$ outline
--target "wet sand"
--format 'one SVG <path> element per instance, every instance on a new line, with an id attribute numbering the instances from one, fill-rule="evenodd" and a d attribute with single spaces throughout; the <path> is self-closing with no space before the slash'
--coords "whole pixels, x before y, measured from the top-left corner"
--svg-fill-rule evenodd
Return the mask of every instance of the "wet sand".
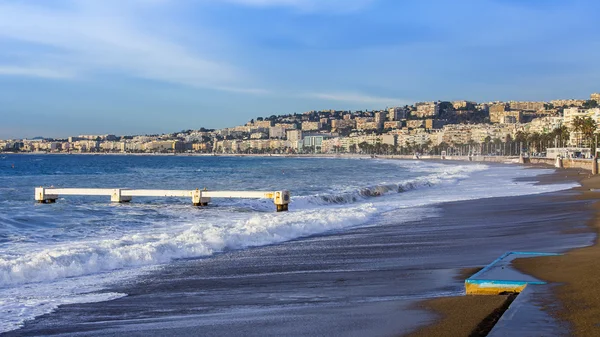
<path id="1" fill-rule="evenodd" d="M 441 320 L 435 324 L 421 329 L 414 333 L 407 335 L 411 337 L 442 336 L 449 337 L 480 336 L 485 336 L 499 317 L 503 306 L 508 306 L 509 297 L 505 295 L 501 296 L 468 296 L 450 297 L 434 299 L 423 302 L 418 306 L 433 311 L 442 316 Z M 493 315 L 495 310 L 497 310 L 496 315 Z M 493 316 L 487 321 L 488 316 Z"/>
<path id="2" fill-rule="evenodd" d="M 575 250 L 563 256 L 519 259 L 512 262 L 518 270 L 550 282 L 570 283 L 558 289 L 558 299 L 566 304 L 563 310 L 559 313 L 560 317 L 571 322 L 575 325 L 578 336 L 600 336 L 600 247 L 594 246 Z M 489 316 L 493 316 L 494 312 L 500 310 L 507 300 L 506 296 L 466 296 L 459 296 L 433 299 L 419 303 L 420 307 L 435 312 L 438 316 L 438 321 L 428 326 L 423 327 L 408 335 L 412 337 L 429 336 L 486 336 L 488 331 L 478 329 L 481 323 L 485 325 L 491 322 L 483 322 Z M 540 184 L 550 184 L 565 181 L 577 181 L 583 186 L 572 189 L 576 192 L 567 198 L 575 200 L 591 202 L 577 205 L 584 215 L 592 206 L 597 212 L 596 217 L 589 222 L 596 232 L 600 230 L 600 204 L 592 202 L 600 198 L 600 191 L 594 192 L 589 189 L 600 189 L 600 176 L 592 177 L 589 171 L 577 169 L 567 169 L 527 179 L 536 181 Z M 459 275 L 463 281 L 478 271 L 478 268 L 465 268 Z M 567 227 L 563 230 L 563 234 L 584 233 L 589 232 L 589 228 L 571 228 Z"/>
<path id="3" fill-rule="evenodd" d="M 560 284 L 554 289 L 559 302 L 559 309 L 553 314 L 569 323 L 575 336 L 600 336 L 600 248 L 597 239 L 592 246 L 573 250 L 562 256 L 554 257 L 543 257 L 517 260 L 512 263 L 517 269 L 546 281 Z M 582 187 L 577 189 L 582 193 L 576 198 L 583 200 L 589 200 L 593 202 L 593 207 L 596 213 L 594 218 L 589 221 L 589 225 L 596 233 L 600 234 L 600 191 L 590 191 L 590 189 L 600 189 L 600 175 L 581 180 Z"/>

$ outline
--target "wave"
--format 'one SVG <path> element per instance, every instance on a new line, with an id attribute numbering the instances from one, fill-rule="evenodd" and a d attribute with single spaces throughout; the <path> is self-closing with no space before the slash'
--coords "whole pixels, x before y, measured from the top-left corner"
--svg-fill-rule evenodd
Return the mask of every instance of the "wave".
<path id="1" fill-rule="evenodd" d="M 309 207 L 309 205 L 347 204 L 364 201 L 370 198 L 412 191 L 415 190 L 443 185 L 455 184 L 461 179 L 467 178 L 471 172 L 484 170 L 488 167 L 484 165 L 472 165 L 470 166 L 457 166 L 451 167 L 441 166 L 437 166 L 437 172 L 426 176 L 417 177 L 413 179 L 405 180 L 395 183 L 385 183 L 369 186 L 356 188 L 349 191 L 342 191 L 335 193 L 325 193 L 307 196 L 292 197 L 292 205 L 294 208 L 299 207 Z M 427 171 L 431 173 L 432 167 L 427 167 Z M 425 170 L 421 165 L 418 170 Z"/>
<path id="2" fill-rule="evenodd" d="M 435 186 L 455 183 L 459 180 L 468 177 L 471 172 L 487 169 L 486 165 L 449 166 L 439 165 L 426 167 L 430 174 L 395 183 L 384 183 L 335 193 L 293 197 L 291 206 L 292 212 L 242 214 L 238 213 L 233 219 L 226 210 L 215 210 L 217 216 L 201 223 L 185 222 L 181 225 L 155 232 L 122 233 L 119 237 L 109 239 L 103 238 L 49 246 L 43 249 L 23 254 L 0 257 L 0 287 L 35 282 L 40 282 L 129 268 L 167 263 L 175 259 L 203 257 L 231 249 L 240 249 L 278 243 L 307 236 L 367 223 L 372 216 L 381 213 L 384 206 L 367 201 L 371 198 Z M 230 205 L 272 211 L 272 202 L 268 200 L 231 201 Z M 319 207 L 324 204 L 343 209 L 334 211 L 329 207 Z"/>
<path id="3" fill-rule="evenodd" d="M 0 287 L 36 282 L 41 282 L 135 267 L 166 263 L 175 259 L 202 257 L 229 250 L 274 244 L 298 238 L 366 223 L 378 210 L 369 204 L 363 204 L 343 210 L 343 214 L 318 209 L 299 212 L 254 214 L 250 218 L 215 224 L 191 224 L 185 229 L 178 232 L 148 233 L 140 233 L 125 235 L 120 238 L 89 241 L 51 247 L 14 258 L 0 258 Z"/>

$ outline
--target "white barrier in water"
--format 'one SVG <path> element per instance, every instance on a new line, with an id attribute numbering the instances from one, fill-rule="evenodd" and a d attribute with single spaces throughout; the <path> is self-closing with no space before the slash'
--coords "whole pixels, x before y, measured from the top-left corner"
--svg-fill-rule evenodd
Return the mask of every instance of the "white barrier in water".
<path id="1" fill-rule="evenodd" d="M 212 198 L 231 198 L 272 199 L 277 208 L 278 212 L 283 211 L 287 211 L 290 200 L 290 191 L 284 190 L 271 192 L 263 191 L 212 191 L 196 189 L 194 190 L 161 190 L 139 189 L 131 189 L 115 188 L 111 189 L 93 188 L 49 188 L 39 187 L 35 189 L 35 200 L 40 203 L 55 203 L 59 196 L 70 195 L 97 196 L 110 196 L 112 202 L 122 203 L 131 201 L 133 197 L 186 197 L 191 198 L 194 206 L 207 206 Z"/>

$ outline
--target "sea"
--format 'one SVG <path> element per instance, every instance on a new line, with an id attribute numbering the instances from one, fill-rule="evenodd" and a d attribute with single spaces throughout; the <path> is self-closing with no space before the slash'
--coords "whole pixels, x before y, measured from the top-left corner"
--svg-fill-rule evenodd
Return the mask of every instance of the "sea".
<path id="1" fill-rule="evenodd" d="M 459 287 L 439 283 L 452 277 L 451 272 L 436 272 L 450 251 L 435 249 L 447 245 L 454 236 L 477 235 L 478 247 L 494 247 L 492 252 L 479 258 L 469 251 L 467 260 L 474 264 L 486 261 L 505 249 L 485 240 L 492 234 L 502 238 L 500 223 L 490 232 L 476 232 L 489 227 L 496 217 L 490 213 L 483 218 L 448 224 L 449 215 L 441 205 L 465 201 L 504 200 L 519 196 L 546 195 L 576 187 L 576 182 L 538 184 L 535 177 L 555 170 L 496 164 L 366 158 L 345 158 L 124 155 L 30 155 L 0 154 L 0 332 L 12 331 L 61 307 L 99 303 L 121 303 L 141 292 L 152 297 L 152 284 L 173 276 L 173 268 L 184 268 L 172 285 L 184 279 L 200 279 L 211 286 L 185 286 L 186 290 L 172 295 L 208 299 L 192 309 L 177 301 L 170 313 L 149 310 L 139 317 L 182 317 L 182 313 L 198 316 L 193 320 L 214 328 L 216 333 L 250 331 L 263 335 L 305 331 L 307 335 L 329 334 L 325 324 L 317 317 L 313 326 L 305 313 L 276 323 L 264 330 L 239 330 L 239 326 L 222 327 L 227 322 L 249 326 L 262 326 L 248 316 L 254 309 L 265 312 L 277 308 L 303 311 L 314 306 L 326 311 L 337 305 L 352 310 L 364 305 L 364 312 L 375 303 L 389 304 L 407 298 L 415 299 L 461 294 Z M 194 207 L 188 198 L 134 197 L 130 203 L 116 204 L 101 196 L 61 196 L 55 204 L 35 204 L 34 187 L 105 188 L 266 191 L 289 190 L 292 196 L 288 212 L 275 212 L 273 201 L 264 199 L 212 199 L 208 207 Z M 384 271 L 387 281 L 394 270 L 404 280 L 411 280 L 415 263 L 428 272 L 427 281 L 419 278 L 391 290 L 373 290 L 377 283 L 372 280 L 353 290 L 352 296 L 340 292 L 341 287 L 326 288 L 312 278 L 282 290 L 290 276 L 297 281 L 327 273 L 336 275 L 331 282 L 338 284 L 352 281 L 352 276 L 338 276 L 342 272 Z M 342 317 L 334 327 L 347 335 L 385 335 L 393 330 L 379 330 L 355 325 L 361 314 L 343 312 L 329 312 L 329 318 Z M 246 293 L 240 291 L 248 284 L 248 279 L 235 286 L 216 289 L 215 282 L 259 274 L 270 282 L 253 280 L 261 286 Z M 521 240 L 508 237 L 504 242 L 522 242 L 518 248 L 537 248 L 532 232 L 526 231 Z M 576 216 L 561 212 L 547 219 L 546 230 L 560 231 L 550 224 Z M 483 202 L 481 207 L 500 212 L 503 202 Z M 355 254 L 341 262 L 323 263 L 336 255 Z M 559 250 L 575 243 L 553 241 L 548 246 Z M 300 246 L 305 257 L 285 258 Z M 454 211 L 457 217 L 475 210 L 469 206 Z M 340 238 L 353 243 L 335 251 Z M 374 233 L 385 239 L 367 240 Z M 435 266 L 427 270 L 428 261 L 437 261 Z M 468 253 L 452 254 L 453 260 Z M 262 293 L 260 301 L 248 301 Z M 270 260 L 268 270 L 260 263 Z M 403 254 L 387 253 L 387 248 Z M 319 249 L 331 249 L 321 255 Z M 260 257 L 266 251 L 271 257 Z M 226 297 L 227 304 L 218 305 Z"/>

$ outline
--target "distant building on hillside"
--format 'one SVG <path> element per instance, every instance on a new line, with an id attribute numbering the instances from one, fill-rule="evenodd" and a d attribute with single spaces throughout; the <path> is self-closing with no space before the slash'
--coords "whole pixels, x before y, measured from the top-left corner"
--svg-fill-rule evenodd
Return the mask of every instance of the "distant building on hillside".
<path id="1" fill-rule="evenodd" d="M 549 102 L 556 108 L 565 106 L 570 107 L 574 106 L 575 107 L 580 107 L 584 105 L 585 101 L 586 100 L 570 99 L 562 99 L 558 100 L 553 100 Z"/>
<path id="2" fill-rule="evenodd" d="M 387 118 L 388 121 L 398 121 L 402 119 L 406 119 L 407 115 L 407 112 L 405 108 L 399 107 L 393 107 L 388 109 L 388 113 Z"/>
<path id="3" fill-rule="evenodd" d="M 423 103 L 417 103 L 417 110 L 418 111 L 414 112 L 414 115 L 419 118 L 432 117 L 437 117 L 439 114 L 440 109 L 439 108 L 439 103 L 437 102 L 425 102 Z"/>
<path id="4" fill-rule="evenodd" d="M 302 123 L 302 130 L 305 131 L 316 131 L 320 130 L 322 126 L 320 122 L 315 122 L 305 121 L 303 122 Z"/>
<path id="5" fill-rule="evenodd" d="M 528 101 L 522 102 L 511 101 L 509 104 L 511 110 L 517 110 L 534 111 L 543 110 L 545 105 L 545 102 L 530 102 Z"/>
<path id="6" fill-rule="evenodd" d="M 477 104 L 474 102 L 464 100 L 460 100 L 458 101 L 453 101 L 451 102 L 454 109 L 457 110 L 473 110 Z"/>

